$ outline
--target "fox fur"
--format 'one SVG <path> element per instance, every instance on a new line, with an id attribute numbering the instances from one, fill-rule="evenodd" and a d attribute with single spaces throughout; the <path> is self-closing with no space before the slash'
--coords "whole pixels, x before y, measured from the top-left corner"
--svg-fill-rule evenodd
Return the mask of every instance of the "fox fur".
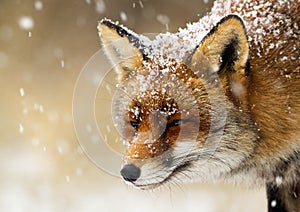
<path id="1" fill-rule="evenodd" d="M 189 181 L 208 181 L 221 179 L 237 182 L 246 182 L 250 184 L 266 185 L 270 211 L 300 211 L 300 111 L 300 28 L 300 0 L 281 1 L 255 0 L 237 0 L 227 1 L 217 0 L 211 12 L 194 24 L 189 24 L 186 29 L 181 29 L 178 33 L 161 35 L 151 40 L 109 20 L 105 19 L 100 22 L 98 28 L 104 49 L 114 65 L 118 76 L 119 92 L 115 104 L 115 115 L 128 146 L 125 158 L 128 170 L 123 168 L 121 172 L 125 180 L 141 189 L 151 189 L 167 183 L 179 183 Z M 276 199 L 277 205 L 271 204 Z"/>

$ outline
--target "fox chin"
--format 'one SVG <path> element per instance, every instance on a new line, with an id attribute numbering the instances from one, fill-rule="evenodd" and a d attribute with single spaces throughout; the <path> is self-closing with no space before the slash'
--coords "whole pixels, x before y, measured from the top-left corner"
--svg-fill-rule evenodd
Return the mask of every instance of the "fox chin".
<path id="1" fill-rule="evenodd" d="M 269 203 L 275 198 L 278 202 L 276 207 L 269 205 L 269 211 L 297 211 L 300 207 L 300 141 L 300 71 L 299 38 L 300 32 L 299 1 L 295 0 L 281 2 L 262 0 L 249 4 L 248 0 L 226 1 L 216 0 L 211 12 L 197 22 L 189 25 L 175 34 L 168 33 L 159 35 L 151 40 L 107 19 L 102 20 L 98 26 L 100 36 L 104 50 L 114 66 L 118 77 L 118 88 L 114 105 L 114 117 L 122 133 L 128 147 L 124 159 L 124 165 L 120 172 L 126 182 L 140 189 L 152 189 L 168 183 L 174 183 L 222 180 L 260 185 L 266 185 L 267 195 Z"/>

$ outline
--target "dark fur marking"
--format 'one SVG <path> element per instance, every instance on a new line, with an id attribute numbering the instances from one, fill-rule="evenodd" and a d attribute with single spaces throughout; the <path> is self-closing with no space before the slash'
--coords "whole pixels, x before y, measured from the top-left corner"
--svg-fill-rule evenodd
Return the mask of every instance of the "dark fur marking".
<path id="1" fill-rule="evenodd" d="M 103 24 L 108 27 L 115 30 L 121 37 L 123 37 L 125 36 L 129 41 L 131 43 L 137 48 L 138 48 L 142 55 L 144 60 L 148 60 L 149 59 L 146 54 L 144 50 L 146 47 L 146 46 L 142 44 L 142 43 L 138 38 L 133 35 L 129 33 L 123 28 L 107 20 L 102 20 L 101 24 Z"/>
<path id="2" fill-rule="evenodd" d="M 221 65 L 220 70 L 223 70 L 227 65 L 230 69 L 228 70 L 232 70 L 233 65 L 234 67 L 235 62 L 238 58 L 237 50 L 238 46 L 238 38 L 234 38 L 227 44 L 223 51 L 221 55 L 222 60 L 222 64 Z"/>
<path id="3" fill-rule="evenodd" d="M 266 185 L 267 196 L 268 200 L 268 212 L 296 212 L 300 202 L 298 198 L 299 192 L 299 180 L 295 179 L 295 181 L 291 183 L 287 184 L 283 182 L 283 183 L 277 186 L 276 180 L 269 181 Z M 299 154 L 296 150 L 295 155 L 294 155 L 286 159 L 281 161 L 281 163 L 277 165 L 276 170 L 274 173 L 274 179 L 277 176 L 282 176 L 284 181 L 286 177 L 286 173 L 288 173 L 290 168 L 297 165 L 297 161 L 299 161 Z M 299 169 L 295 168 L 293 175 L 299 176 Z M 276 205 L 272 208 L 272 201 L 276 200 Z"/>
<path id="4" fill-rule="evenodd" d="M 245 71 L 245 75 L 248 77 L 250 74 L 250 60 L 249 57 L 246 63 Z"/>

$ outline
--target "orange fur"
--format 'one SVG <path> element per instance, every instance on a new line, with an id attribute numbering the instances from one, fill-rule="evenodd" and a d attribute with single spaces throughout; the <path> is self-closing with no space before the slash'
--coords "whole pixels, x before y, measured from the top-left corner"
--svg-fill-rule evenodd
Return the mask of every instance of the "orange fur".
<path id="1" fill-rule="evenodd" d="M 175 36 L 152 42 L 108 20 L 103 20 L 99 26 L 104 48 L 111 61 L 117 63 L 117 72 L 119 76 L 119 82 L 128 96 L 119 96 L 119 109 L 124 123 L 122 130 L 129 147 L 126 153 L 126 162 L 129 166 L 125 165 L 121 172 L 125 180 L 142 189 L 153 188 L 168 182 L 174 182 L 195 179 L 201 180 L 214 179 L 232 179 L 236 181 L 266 182 L 269 201 L 273 198 L 280 200 L 276 210 L 296 211 L 300 203 L 291 193 L 299 194 L 300 176 L 300 74 L 299 38 L 300 34 L 299 0 L 294 0 L 281 2 L 262 0 L 253 0 L 223 1 L 217 0 L 211 13 L 200 20 L 198 32 L 193 26 L 186 29 L 188 33 L 179 32 Z M 197 36 L 202 30 L 210 30 L 200 40 Z M 219 23 L 211 23 L 215 16 L 221 17 Z M 278 176 L 284 179 L 279 186 L 276 180 Z M 169 44 L 167 39 L 174 39 Z M 196 45 L 193 40 L 199 41 Z M 186 55 L 181 55 L 182 50 Z M 194 49 L 189 48 L 194 45 Z"/>

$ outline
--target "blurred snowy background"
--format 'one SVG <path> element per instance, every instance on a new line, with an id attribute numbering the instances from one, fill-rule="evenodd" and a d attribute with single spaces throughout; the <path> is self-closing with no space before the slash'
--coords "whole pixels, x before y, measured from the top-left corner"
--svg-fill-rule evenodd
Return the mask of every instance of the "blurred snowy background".
<path id="1" fill-rule="evenodd" d="M 212 2 L 205 0 L 145 0 L 141 1 L 127 0 L 14 0 L 0 0 L 0 94 L 1 98 L 0 115 L 0 211 L 11 212 L 28 211 L 32 212 L 61 211 L 157 211 L 192 211 L 215 212 L 266 211 L 265 193 L 262 189 L 250 190 L 246 188 L 220 184 L 193 184 L 152 192 L 138 191 L 124 184 L 121 179 L 110 175 L 98 168 L 89 160 L 80 147 L 75 134 L 72 118 L 72 96 L 76 80 L 83 66 L 94 53 L 101 48 L 96 27 L 99 20 L 105 17 L 117 20 L 139 33 L 146 33 L 176 31 L 178 27 L 184 27 L 186 22 L 196 21 L 209 10 Z"/>

